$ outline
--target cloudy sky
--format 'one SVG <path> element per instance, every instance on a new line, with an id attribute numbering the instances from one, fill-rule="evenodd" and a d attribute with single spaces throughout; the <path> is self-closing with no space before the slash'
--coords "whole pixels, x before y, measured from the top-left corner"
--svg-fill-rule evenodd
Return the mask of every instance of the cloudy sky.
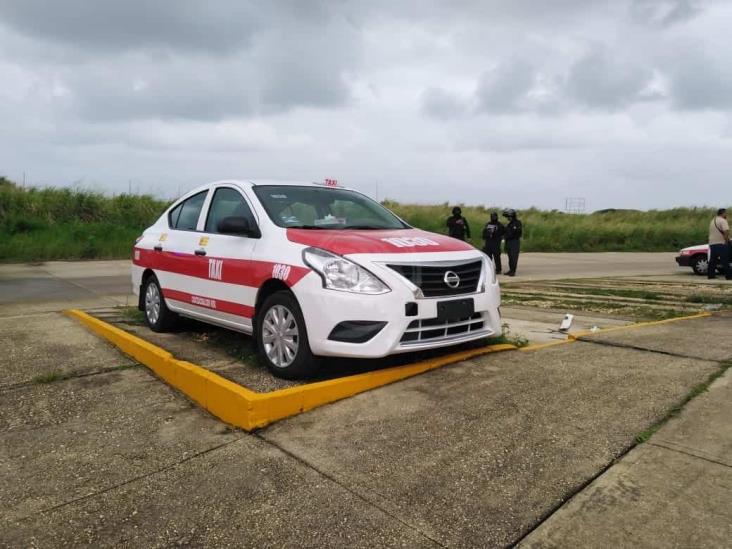
<path id="1" fill-rule="evenodd" d="M 589 210 L 611 207 L 661 208 L 678 205 L 715 205 L 732 201 L 732 2 L 725 0 L 451 0 L 288 1 L 200 0 L 0 0 L 0 175 L 41 185 L 79 185 L 118 193 L 132 189 L 170 198 L 201 183 L 228 177 L 333 178 L 375 196 L 414 202 L 455 202 L 563 209 L 566 197 L 585 197 Z"/>

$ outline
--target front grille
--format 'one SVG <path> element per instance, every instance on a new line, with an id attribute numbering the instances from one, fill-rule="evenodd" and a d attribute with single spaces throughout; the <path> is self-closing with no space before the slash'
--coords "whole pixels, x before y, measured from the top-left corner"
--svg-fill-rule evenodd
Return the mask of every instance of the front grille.
<path id="1" fill-rule="evenodd" d="M 407 345 L 445 340 L 481 331 L 483 331 L 485 326 L 481 313 L 475 313 L 469 317 L 450 322 L 441 321 L 436 318 L 430 319 L 415 320 L 411 322 L 401 339 L 401 343 Z"/>
<path id="2" fill-rule="evenodd" d="M 483 264 L 482 260 L 478 260 L 459 264 L 447 265 L 430 265 L 392 264 L 387 266 L 409 280 L 420 289 L 425 297 L 440 297 L 474 293 L 477 289 Z M 459 285 L 453 289 L 445 281 L 445 276 L 449 271 L 459 276 Z"/>

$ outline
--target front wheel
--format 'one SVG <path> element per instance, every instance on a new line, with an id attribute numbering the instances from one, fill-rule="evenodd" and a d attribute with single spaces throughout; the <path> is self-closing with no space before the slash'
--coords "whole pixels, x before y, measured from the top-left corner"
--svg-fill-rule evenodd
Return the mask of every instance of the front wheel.
<path id="1" fill-rule="evenodd" d="M 692 265 L 693 272 L 697 275 L 702 276 L 707 274 L 709 265 L 708 257 L 704 255 L 699 255 L 692 260 Z"/>
<path id="2" fill-rule="evenodd" d="M 310 349 L 304 319 L 297 301 L 291 293 L 286 291 L 279 291 L 266 298 L 261 308 L 257 313 L 257 319 L 255 325 L 255 334 L 260 354 L 269 369 L 275 376 L 287 379 L 297 379 L 312 376 L 317 370 L 318 364 Z"/>

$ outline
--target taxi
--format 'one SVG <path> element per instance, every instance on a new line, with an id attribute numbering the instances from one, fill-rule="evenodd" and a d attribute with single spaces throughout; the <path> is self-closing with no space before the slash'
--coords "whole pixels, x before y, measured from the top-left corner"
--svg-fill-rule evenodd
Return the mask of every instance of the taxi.
<path id="1" fill-rule="evenodd" d="M 253 335 L 264 363 L 277 377 L 296 378 L 312 376 L 321 361 L 316 358 L 329 356 L 371 358 L 452 345 L 501 334 L 500 292 L 492 262 L 481 252 L 463 241 L 413 228 L 383 206 L 359 192 L 342 187 L 333 179 L 322 183 L 226 180 L 204 185 L 180 198 L 138 238 L 133 250 L 132 285 L 149 327 L 156 332 L 171 329 L 179 315 Z"/>

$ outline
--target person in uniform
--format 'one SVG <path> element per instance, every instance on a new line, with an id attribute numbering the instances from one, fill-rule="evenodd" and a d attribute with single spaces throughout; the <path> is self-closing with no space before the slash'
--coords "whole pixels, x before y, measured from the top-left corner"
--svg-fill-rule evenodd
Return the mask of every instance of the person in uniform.
<path id="1" fill-rule="evenodd" d="M 470 239 L 470 228 L 467 219 L 462 216 L 462 212 L 460 207 L 454 207 L 452 211 L 452 216 L 447 219 L 447 224 L 449 236 L 462 240 Z"/>
<path id="2" fill-rule="evenodd" d="M 503 215 L 509 220 L 505 227 L 505 249 L 508 256 L 509 270 L 506 274 L 508 276 L 515 276 L 517 267 L 520 250 L 520 240 L 522 236 L 522 225 L 521 221 L 517 219 L 517 212 L 513 209 L 505 209 Z"/>
<path id="3" fill-rule="evenodd" d="M 723 276 L 729 280 L 732 279 L 732 274 L 729 267 L 729 248 L 730 230 L 728 222 L 726 209 L 720 208 L 717 212 L 716 217 L 711 221 L 709 229 L 709 250 L 708 277 L 710 279 L 716 278 L 717 265 L 720 265 Z"/>
<path id="4" fill-rule="evenodd" d="M 484 247 L 484 251 L 494 262 L 496 275 L 502 273 L 501 252 L 501 244 L 505 231 L 504 225 L 499 220 L 497 212 L 490 213 L 490 221 L 484 225 L 482 237 L 485 242 Z"/>

